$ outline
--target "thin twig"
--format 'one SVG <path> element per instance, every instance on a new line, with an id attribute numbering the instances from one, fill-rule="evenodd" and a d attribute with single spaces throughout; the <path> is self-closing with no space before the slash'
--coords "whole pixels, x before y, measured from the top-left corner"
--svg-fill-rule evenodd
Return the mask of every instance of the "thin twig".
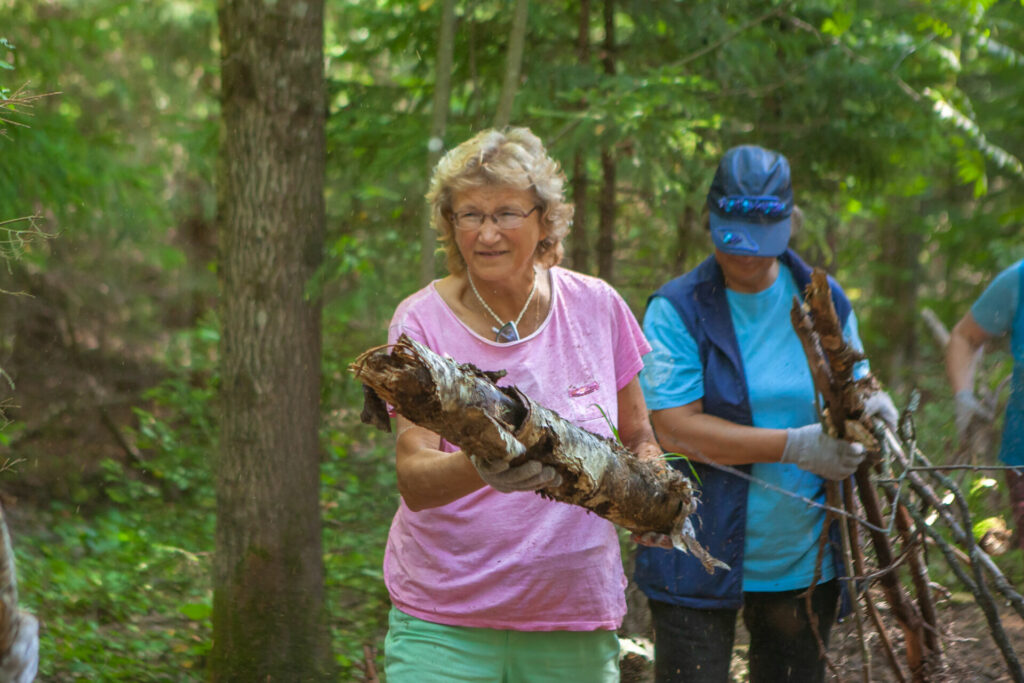
<path id="1" fill-rule="evenodd" d="M 804 497 L 753 476 L 735 467 L 714 462 L 699 452 L 685 457 L 696 458 L 702 463 L 714 468 L 734 475 L 772 491 L 801 501 L 812 507 L 818 508 L 835 514 L 845 519 L 849 519 L 870 530 L 885 533 L 886 529 L 873 524 L 868 520 L 844 509 L 839 508 Z"/>
<path id="2" fill-rule="evenodd" d="M 952 533 L 955 540 L 964 548 L 975 547 L 972 536 L 969 515 L 963 526 L 954 518 L 947 505 L 942 502 L 939 495 L 915 473 L 911 473 L 908 480 L 915 493 L 927 504 L 938 513 Z M 995 585 L 1020 616 L 1024 619 L 1024 597 L 1014 589 L 988 554 L 978 548 L 978 554 L 973 558 L 985 568 Z M 933 470 L 930 476 L 938 479 L 940 483 L 952 492 L 955 498 L 962 495 L 954 482 Z M 906 463 L 906 456 L 894 435 L 887 433 L 887 445 L 902 462 Z M 916 451 L 915 456 L 927 462 L 927 458 L 920 451 Z"/>
<path id="3" fill-rule="evenodd" d="M 1003 627 L 994 602 L 985 582 L 979 555 L 985 555 L 981 549 L 973 545 L 967 559 L 974 577 L 967 574 L 950 546 L 932 526 L 928 524 L 921 513 L 909 505 L 905 505 L 906 509 L 914 518 L 919 528 L 928 534 L 946 557 L 947 562 L 960 581 L 970 590 L 989 623 L 991 633 L 1005 660 L 1013 680 L 1019 682 L 1024 681 L 1024 671 Z"/>

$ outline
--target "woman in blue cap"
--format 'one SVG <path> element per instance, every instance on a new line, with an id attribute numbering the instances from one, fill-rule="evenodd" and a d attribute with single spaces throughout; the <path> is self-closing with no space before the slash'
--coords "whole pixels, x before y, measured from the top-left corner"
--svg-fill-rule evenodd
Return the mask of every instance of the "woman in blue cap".
<path id="1" fill-rule="evenodd" d="M 739 608 L 750 636 L 749 663 L 750 681 L 824 681 L 825 665 L 819 642 L 826 646 L 840 595 L 838 542 L 819 562 L 819 549 L 826 513 L 806 501 L 825 502 L 825 482 L 850 477 L 864 457 L 864 447 L 823 434 L 816 414 L 814 389 L 804 351 L 789 319 L 793 296 L 800 296 L 812 270 L 788 247 L 794 210 L 789 163 L 782 154 L 756 146 L 731 148 L 721 160 L 707 197 L 708 224 L 715 252 L 693 270 L 665 284 L 650 298 L 642 327 L 653 348 L 640 380 L 659 442 L 666 451 L 688 454 L 701 486 L 698 533 L 710 552 L 732 568 L 709 575 L 693 556 L 659 547 L 640 547 L 635 579 L 650 601 L 655 630 L 657 681 L 727 681 Z M 860 349 L 856 319 L 840 286 L 829 278 L 833 300 L 847 339 Z M 893 424 L 898 416 L 890 398 L 881 391 L 867 401 L 867 411 Z M 811 586 L 810 612 L 805 595 Z"/>

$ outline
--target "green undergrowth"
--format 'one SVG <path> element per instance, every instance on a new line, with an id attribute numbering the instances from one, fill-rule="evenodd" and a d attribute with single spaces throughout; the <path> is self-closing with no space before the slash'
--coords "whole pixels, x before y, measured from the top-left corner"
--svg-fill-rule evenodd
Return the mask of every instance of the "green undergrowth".
<path id="1" fill-rule="evenodd" d="M 209 573 L 213 526 L 212 509 L 151 502 L 129 506 L 112 504 L 85 515 L 80 508 L 57 503 L 37 512 L 35 529 L 16 538 L 21 605 L 41 619 L 39 681 L 198 681 L 211 642 L 209 621 L 211 600 Z"/>
<path id="2" fill-rule="evenodd" d="M 212 599 L 211 574 L 216 510 L 212 460 L 217 448 L 214 416 L 216 332 L 212 325 L 193 330 L 166 359 L 172 376 L 143 396 L 128 435 L 142 456 L 141 463 L 109 460 L 102 465 L 104 484 L 71 501 L 23 502 L 11 510 L 9 520 L 14 536 L 21 605 L 41 621 L 39 681 L 79 682 L 112 681 L 204 681 L 212 639 Z M 367 657 L 380 670 L 388 604 L 381 568 L 387 531 L 397 500 L 393 468 L 393 437 L 363 428 L 351 409 L 325 409 L 321 490 L 326 597 L 332 646 L 341 680 L 361 680 Z M 352 391 L 333 392 L 332 381 L 348 379 L 327 368 L 325 405 L 351 402 Z"/>
<path id="3" fill-rule="evenodd" d="M 13 520 L 21 605 L 39 617 L 41 624 L 40 681 L 205 681 L 205 667 L 212 640 L 210 572 L 214 539 L 214 501 L 211 485 L 176 500 L 164 500 L 153 487 L 134 481 L 113 491 L 108 484 L 106 497 L 81 506 L 58 502 L 30 511 L 21 508 Z M 359 679 L 367 651 L 380 669 L 388 606 L 381 569 L 388 524 L 395 505 L 395 486 L 388 444 L 357 451 L 345 436 L 330 436 L 330 454 L 322 469 L 323 536 L 327 599 L 333 648 L 342 681 Z M 188 478 L 209 480 L 209 468 L 193 461 Z M 168 476 L 185 474 L 169 470 Z"/>

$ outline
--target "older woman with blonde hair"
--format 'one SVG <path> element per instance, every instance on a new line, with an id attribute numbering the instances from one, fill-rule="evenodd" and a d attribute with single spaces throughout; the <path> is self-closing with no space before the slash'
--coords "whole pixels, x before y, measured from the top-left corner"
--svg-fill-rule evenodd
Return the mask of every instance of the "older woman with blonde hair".
<path id="1" fill-rule="evenodd" d="M 616 630 L 625 611 L 623 574 L 617 534 L 611 523 L 581 508 L 545 499 L 544 488 L 559 483 L 555 471 L 535 460 L 514 467 L 492 468 L 433 433 L 398 416 L 396 467 L 401 500 L 388 537 L 383 573 L 393 604 L 386 643 L 386 672 L 389 681 L 618 681 Z M 484 131 L 450 151 L 436 167 L 427 196 L 440 241 L 446 251 L 449 274 L 406 298 L 397 308 L 388 333 L 391 342 L 404 333 L 438 352 L 487 370 L 507 370 L 503 384 L 513 384 L 535 400 L 589 431 L 611 436 L 614 424 L 623 443 L 644 458 L 660 456 L 637 377 L 649 347 L 627 305 L 607 283 L 557 266 L 574 211 L 563 196 L 564 176 L 535 134 L 524 128 Z"/>

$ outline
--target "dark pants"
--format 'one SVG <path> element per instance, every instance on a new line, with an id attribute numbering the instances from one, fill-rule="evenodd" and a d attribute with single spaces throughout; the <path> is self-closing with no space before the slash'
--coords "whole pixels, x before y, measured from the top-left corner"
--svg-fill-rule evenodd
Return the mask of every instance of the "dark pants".
<path id="1" fill-rule="evenodd" d="M 1006 470 L 1006 481 L 1008 486 L 1013 526 L 1013 543 L 1012 548 L 1024 549 L 1024 477 L 1019 470 Z"/>
<path id="2" fill-rule="evenodd" d="M 796 683 L 824 682 L 825 678 L 825 663 L 808 619 L 804 590 L 767 593 L 744 593 L 743 620 L 750 635 L 749 658 L 749 682 L 754 683 L 789 681 Z M 655 633 L 655 676 L 658 683 L 695 682 L 728 682 L 738 609 L 696 609 L 650 600 Z M 838 582 L 834 580 L 815 587 L 811 602 L 821 640 L 827 648 L 831 626 L 835 620 L 839 591 Z"/>

